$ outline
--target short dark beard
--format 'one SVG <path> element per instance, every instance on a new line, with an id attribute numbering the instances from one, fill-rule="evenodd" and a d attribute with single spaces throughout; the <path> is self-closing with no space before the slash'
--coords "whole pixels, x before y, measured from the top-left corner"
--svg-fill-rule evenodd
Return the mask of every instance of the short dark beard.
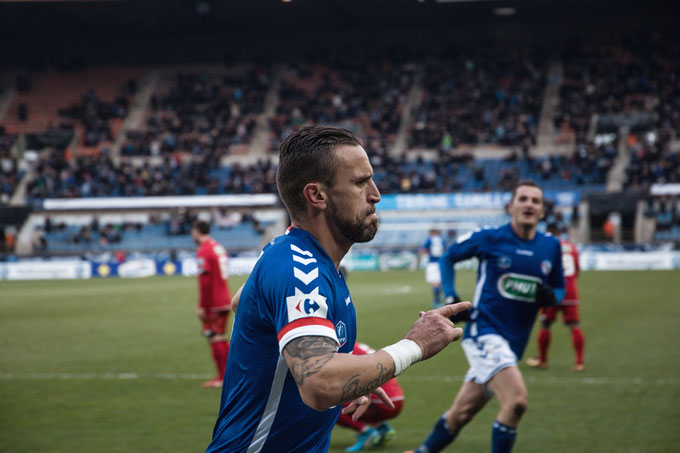
<path id="1" fill-rule="evenodd" d="M 326 212 L 327 214 L 329 223 L 335 225 L 340 234 L 346 239 L 354 243 L 363 243 L 371 241 L 377 233 L 378 227 L 379 226 L 378 221 L 367 226 L 364 225 L 365 217 L 352 219 L 351 220 L 343 218 L 339 215 L 338 211 L 332 204 Z"/>

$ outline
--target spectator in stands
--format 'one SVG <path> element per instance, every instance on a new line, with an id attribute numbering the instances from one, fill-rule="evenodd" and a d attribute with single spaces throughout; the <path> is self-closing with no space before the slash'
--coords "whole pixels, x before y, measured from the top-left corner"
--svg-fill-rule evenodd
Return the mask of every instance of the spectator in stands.
<path id="1" fill-rule="evenodd" d="M 179 151 L 196 155 L 208 160 L 216 161 L 234 146 L 249 144 L 256 125 L 256 117 L 263 111 L 265 94 L 269 84 L 268 69 L 260 71 L 253 68 L 243 67 L 240 74 L 216 75 L 189 73 L 178 73 L 174 84 L 166 92 L 154 94 L 150 102 L 151 110 L 144 129 L 128 132 L 127 140 L 122 149 L 123 155 L 158 155 L 172 153 Z"/>
<path id="2" fill-rule="evenodd" d="M 659 141 L 653 144 L 648 143 L 636 144 L 631 151 L 631 159 L 626 171 L 626 187 L 644 187 L 656 183 L 676 183 L 680 182 L 680 152 L 672 149 L 669 141 Z"/>
<path id="3" fill-rule="evenodd" d="M 422 101 L 414 110 L 415 124 L 412 130 L 411 147 L 438 148 L 445 139 L 455 147 L 461 144 L 495 144 L 505 146 L 521 145 L 536 142 L 536 123 L 542 98 L 545 74 L 543 59 L 493 54 L 480 56 L 445 55 L 439 58 L 430 58 L 425 64 L 425 90 Z"/>
<path id="4" fill-rule="evenodd" d="M 8 204 L 19 182 L 19 173 L 17 160 L 13 157 L 12 152 L 17 136 L 14 134 L 6 134 L 4 127 L 0 126 L 0 206 Z"/>
<path id="5" fill-rule="evenodd" d="M 34 252 L 42 252 L 47 250 L 48 246 L 47 241 L 45 237 L 44 232 L 39 229 L 35 229 L 33 233 L 31 240 L 31 245 Z"/>
<path id="6" fill-rule="evenodd" d="M 659 34 L 655 33 L 649 36 L 639 35 L 619 45 L 595 49 L 572 48 L 563 54 L 564 79 L 554 120 L 556 130 L 569 130 L 575 133 L 577 140 L 584 140 L 589 130 L 593 114 L 645 113 L 654 114 L 658 119 L 655 127 L 678 131 L 677 100 L 677 75 L 680 71 L 677 46 Z"/>

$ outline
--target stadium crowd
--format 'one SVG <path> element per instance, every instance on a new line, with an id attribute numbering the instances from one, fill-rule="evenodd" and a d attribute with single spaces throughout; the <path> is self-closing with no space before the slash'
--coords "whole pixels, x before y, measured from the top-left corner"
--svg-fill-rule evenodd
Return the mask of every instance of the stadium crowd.
<path id="1" fill-rule="evenodd" d="M 110 120 L 125 118 L 128 112 L 130 100 L 137 90 L 137 82 L 133 77 L 120 87 L 120 91 L 113 101 L 109 102 L 100 99 L 95 90 L 89 90 L 81 97 L 80 101 L 60 110 L 59 115 L 63 118 L 74 120 L 83 125 L 84 129 L 83 145 L 87 147 L 95 147 L 101 142 L 110 142 L 114 139 Z"/>
<path id="2" fill-rule="evenodd" d="M 663 196 L 656 198 L 650 197 L 647 201 L 647 207 L 644 215 L 656 221 L 655 230 L 655 239 L 660 241 L 671 240 L 676 241 L 676 246 L 680 246 L 680 196 Z"/>
<path id="3" fill-rule="evenodd" d="M 423 193 L 432 192 L 508 190 L 521 178 L 535 178 L 550 188 L 577 188 L 604 184 L 617 152 L 617 138 L 602 142 L 589 131 L 592 115 L 631 113 L 646 115 L 645 130 L 656 130 L 658 141 L 634 143 L 625 187 L 641 187 L 656 182 L 676 182 L 680 177 L 677 153 L 671 148 L 680 124 L 680 81 L 676 46 L 663 47 L 663 40 L 640 40 L 611 48 L 570 50 L 563 55 L 564 73 L 555 120 L 556 129 L 567 124 L 577 131 L 574 150 L 570 156 L 532 157 L 531 148 L 536 143 L 537 123 L 546 78 L 546 60 L 542 56 L 483 54 L 442 54 L 419 61 L 393 56 L 376 61 L 333 57 L 290 61 L 283 65 L 275 110 L 268 119 L 271 149 L 275 149 L 283 138 L 299 127 L 312 124 L 333 124 L 354 130 L 362 139 L 376 174 L 376 182 L 383 193 Z M 220 165 L 222 156 L 247 150 L 259 115 L 264 111 L 265 97 L 272 84 L 273 66 L 244 65 L 228 70 L 181 72 L 161 83 L 150 99 L 142 127 L 129 132 L 120 150 L 121 160 L 113 152 L 90 156 L 72 155 L 56 150 L 44 150 L 27 184 L 27 199 L 111 196 L 136 196 L 275 192 L 275 166 L 267 159 L 251 164 Z M 121 118 L 128 112 L 130 96 L 138 90 L 135 80 L 129 80 L 113 103 L 102 102 L 93 91 L 85 92 L 80 102 L 61 111 L 86 125 L 86 146 L 112 139 L 108 118 Z M 2 133 L 0 195 L 5 203 L 18 184 L 17 165 L 7 153 L 14 138 Z M 505 160 L 476 160 L 460 145 L 499 145 L 513 150 Z M 426 148 L 434 151 L 434 157 L 409 158 L 392 152 L 398 132 L 406 126 L 405 135 L 409 149 Z M 422 87 L 422 97 L 414 103 L 411 122 L 402 125 L 407 96 L 414 86 Z"/>
<path id="4" fill-rule="evenodd" d="M 160 196 L 171 195 L 267 193 L 275 192 L 275 169 L 269 160 L 258 161 L 251 165 L 235 163 L 228 167 L 219 168 L 211 165 L 208 159 L 182 158 L 178 155 L 164 158 L 158 162 L 144 161 L 139 163 L 126 158 L 117 166 L 108 154 L 75 157 L 70 163 L 64 157 L 64 153 L 59 151 L 51 151 L 38 163 L 27 185 L 27 194 L 30 199 L 129 196 Z"/>
<path id="5" fill-rule="evenodd" d="M 545 82 L 545 61 L 541 58 L 516 55 L 484 55 L 472 56 L 458 55 L 427 59 L 424 65 L 424 90 L 422 102 L 413 110 L 415 120 L 412 130 L 410 146 L 415 147 L 450 149 L 461 144 L 492 144 L 504 146 L 519 146 L 528 147 L 536 143 L 536 131 Z"/>
<path id="6" fill-rule="evenodd" d="M 279 103 L 274 114 L 270 119 L 271 138 L 271 149 L 276 150 L 283 139 L 295 130 L 303 126 L 318 124 L 336 125 L 352 130 L 377 147 L 393 146 L 400 124 L 406 96 L 414 80 L 416 66 L 410 61 L 394 57 L 376 61 L 361 61 L 334 56 L 312 61 L 295 61 L 290 64 L 282 80 L 279 92 Z"/>
<path id="7" fill-rule="evenodd" d="M 167 90 L 152 95 L 150 102 L 150 111 L 142 128 L 129 132 L 121 150 L 122 154 L 128 156 L 157 156 L 170 154 L 179 151 L 190 153 L 208 160 L 215 162 L 233 146 L 249 144 L 256 124 L 257 115 L 261 114 L 270 78 L 267 71 L 252 68 L 240 74 L 225 75 L 202 72 L 179 72 Z"/>
<path id="8" fill-rule="evenodd" d="M 156 161 L 137 161 L 125 159 L 118 165 L 106 154 L 77 157 L 70 162 L 65 159 L 63 152 L 54 151 L 45 154 L 27 183 L 27 194 L 30 199 L 126 196 L 150 196 L 212 194 L 255 194 L 276 192 L 276 166 L 270 159 L 262 159 L 250 164 L 233 163 L 227 166 L 213 166 L 206 160 L 176 155 Z M 421 156 L 409 160 L 405 154 L 393 155 L 386 153 L 382 147 L 367 149 L 375 174 L 376 184 L 382 193 L 438 193 L 460 191 L 508 191 L 522 178 L 534 178 L 556 188 L 576 188 L 605 183 L 607 172 L 612 162 L 612 149 L 583 145 L 571 158 L 558 155 L 548 157 L 520 159 L 514 153 L 502 162 L 496 159 L 474 160 L 470 154 L 439 151 L 435 159 L 427 159 Z"/>
<path id="9" fill-rule="evenodd" d="M 583 137 L 589 132 L 592 115 L 638 115 L 639 121 L 648 121 L 658 130 L 671 129 L 676 137 L 680 132 L 680 63 L 678 47 L 670 44 L 659 35 L 633 37 L 616 46 L 595 48 L 576 48 L 565 51 L 563 55 L 564 79 L 560 89 L 559 103 L 554 119 L 556 129 L 567 128 L 573 130 L 577 137 Z"/>
<path id="10" fill-rule="evenodd" d="M 16 139 L 16 135 L 12 134 L 7 134 L 4 128 L 0 125 L 0 206 L 8 204 L 16 187 L 17 187 L 20 178 L 17 161 L 13 156 L 11 151 Z"/>
<path id="11" fill-rule="evenodd" d="M 656 183 L 680 183 L 680 152 L 676 149 L 672 149 L 671 144 L 670 137 L 664 137 L 656 141 L 644 140 L 631 140 L 629 143 L 631 154 L 631 158 L 626 170 L 626 187 L 637 188 Z"/>

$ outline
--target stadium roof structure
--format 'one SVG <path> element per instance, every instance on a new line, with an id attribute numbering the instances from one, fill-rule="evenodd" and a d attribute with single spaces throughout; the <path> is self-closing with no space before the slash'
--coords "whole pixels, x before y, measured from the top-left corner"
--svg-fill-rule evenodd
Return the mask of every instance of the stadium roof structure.
<path id="1" fill-rule="evenodd" d="M 335 27 L 399 27 L 408 26 L 425 27 L 513 20 L 528 21 L 563 21 L 571 18 L 585 21 L 604 16 L 626 16 L 640 18 L 667 15 L 675 2 L 656 0 L 639 1 L 609 0 L 0 0 L 0 27 L 5 35 L 32 35 L 55 31 L 67 34 L 74 29 L 96 34 L 113 33 L 181 33 L 185 32 L 276 30 L 280 31 L 306 29 L 326 30 Z"/>
<path id="2" fill-rule="evenodd" d="M 375 49 L 401 48 L 416 41 L 419 49 L 445 45 L 498 45 L 525 48 L 533 43 L 548 45 L 563 43 L 575 36 L 602 39 L 631 32 L 638 28 L 649 30 L 667 30 L 676 36 L 674 3 L 663 0 L 291 0 L 0 0 L 0 66 L 11 68 L 44 64 L 57 64 L 56 59 L 81 59 L 89 64 L 127 63 L 136 64 L 226 60 L 230 58 L 273 58 L 330 49 L 335 51 L 360 53 Z"/>

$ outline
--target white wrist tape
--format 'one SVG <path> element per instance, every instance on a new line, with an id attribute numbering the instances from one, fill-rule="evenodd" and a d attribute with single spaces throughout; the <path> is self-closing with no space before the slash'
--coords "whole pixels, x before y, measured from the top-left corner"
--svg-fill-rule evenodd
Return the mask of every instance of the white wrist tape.
<path id="1" fill-rule="evenodd" d="M 392 357 L 395 365 L 395 376 L 401 374 L 406 368 L 419 361 L 422 357 L 422 351 L 418 344 L 412 340 L 408 339 L 403 339 L 398 342 L 382 349 Z"/>

